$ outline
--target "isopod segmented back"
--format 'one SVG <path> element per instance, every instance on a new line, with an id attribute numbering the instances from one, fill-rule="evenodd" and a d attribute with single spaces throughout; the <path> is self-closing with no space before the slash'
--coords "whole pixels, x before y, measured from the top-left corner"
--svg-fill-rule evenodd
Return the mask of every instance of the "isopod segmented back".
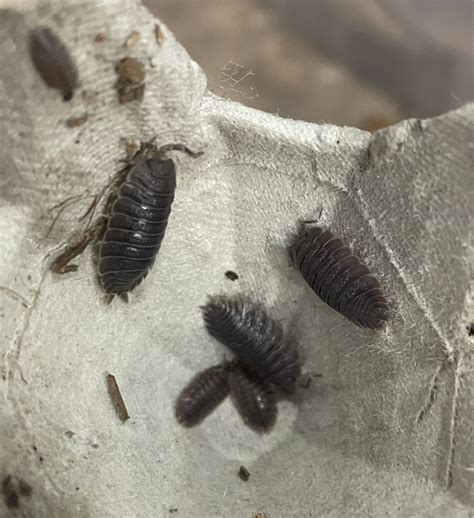
<path id="1" fill-rule="evenodd" d="M 256 432 L 270 432 L 274 425 L 277 417 L 277 407 L 275 395 L 270 384 L 259 379 L 254 375 L 248 374 L 238 367 L 234 367 L 229 374 L 229 381 L 231 397 L 236 408 L 246 424 Z"/>
<path id="2" fill-rule="evenodd" d="M 299 236 L 291 247 L 290 252 L 294 263 L 315 293 L 332 308 L 346 316 L 360 326 L 375 329 L 380 328 L 388 318 L 388 306 L 378 281 L 342 241 L 331 232 L 318 227 L 312 227 Z"/>
<path id="3" fill-rule="evenodd" d="M 276 385 L 288 392 L 294 392 L 295 383 L 301 371 L 298 353 L 294 344 L 285 338 L 280 324 L 270 317 L 262 307 L 244 298 L 228 298 L 224 296 L 211 298 L 207 304 L 202 307 L 204 319 L 208 332 L 234 352 L 247 371 L 257 374 L 260 379 Z"/>
<path id="4" fill-rule="evenodd" d="M 98 269 L 101 284 L 108 295 L 125 295 L 141 283 L 153 265 L 163 240 L 167 226 L 176 189 L 176 169 L 173 159 L 163 158 L 167 151 L 176 150 L 183 151 L 193 157 L 199 156 L 203 153 L 194 153 L 182 144 L 170 144 L 157 148 L 149 143 L 143 145 L 139 152 L 132 158 L 128 171 L 116 194 L 116 199 L 113 204 L 99 251 Z"/>
<path id="5" fill-rule="evenodd" d="M 229 372 L 226 366 L 217 365 L 204 370 L 194 376 L 181 392 L 178 397 L 175 404 L 175 414 L 176 418 L 180 424 L 186 427 L 191 427 L 196 425 L 203 421 L 228 395 L 230 390 L 229 383 Z"/>
<path id="6" fill-rule="evenodd" d="M 168 222 L 175 191 L 176 181 L 175 165 L 171 159 L 149 158 L 139 156 L 118 191 L 100 248 L 98 266 L 100 281 L 107 294 L 116 295 L 130 292 L 144 279 L 152 266 L 160 248 Z"/>

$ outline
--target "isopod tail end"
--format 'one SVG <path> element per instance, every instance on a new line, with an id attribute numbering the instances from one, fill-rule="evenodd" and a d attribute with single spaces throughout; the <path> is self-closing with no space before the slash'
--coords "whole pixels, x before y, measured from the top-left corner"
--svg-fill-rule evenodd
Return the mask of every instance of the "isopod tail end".
<path id="1" fill-rule="evenodd" d="M 378 329 L 382 328 L 385 323 L 389 320 L 390 314 L 389 309 L 385 307 L 381 307 L 376 309 L 375 313 L 374 318 L 376 322 L 375 326 L 377 330 Z"/>
<path id="2" fill-rule="evenodd" d="M 123 292 L 119 294 L 120 299 L 126 303 L 129 303 L 129 294 L 127 292 Z"/>
<path id="3" fill-rule="evenodd" d="M 114 298 L 115 296 L 114 294 L 110 294 L 105 297 L 105 301 L 106 305 L 110 305 L 110 304 Z"/>

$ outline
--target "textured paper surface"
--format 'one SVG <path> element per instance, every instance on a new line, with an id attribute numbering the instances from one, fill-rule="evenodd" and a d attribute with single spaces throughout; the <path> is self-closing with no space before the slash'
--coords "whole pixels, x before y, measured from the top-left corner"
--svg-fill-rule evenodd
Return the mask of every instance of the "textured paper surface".
<path id="1" fill-rule="evenodd" d="M 154 34 L 155 20 L 134 1 L 50 1 L 24 11 L 1 11 L 0 55 L 1 205 L 0 283 L 1 287 L 0 477 L 11 473 L 32 485 L 33 496 L 20 498 L 20 514 L 38 517 L 166 516 L 176 507 L 178 516 L 247 516 L 264 511 L 270 516 L 467 516 L 472 472 L 472 340 L 465 329 L 472 311 L 469 291 L 472 244 L 469 240 L 474 106 L 466 106 L 432 120 L 410 120 L 372 135 L 355 129 L 298 122 L 255 111 L 207 93 L 204 75 L 163 24 L 164 42 L 158 46 Z M 168 229 L 155 267 L 127 305 L 118 300 L 107 306 L 97 284 L 90 248 L 78 259 L 79 271 L 58 277 L 47 270 L 53 253 L 82 230 L 78 218 L 107 179 L 118 169 L 128 138 L 148 139 L 156 135 L 159 142 L 181 142 L 206 153 L 196 161 L 176 153 L 178 187 Z M 180 389 L 196 371 L 221 361 L 224 350 L 204 332 L 199 307 L 209 294 L 243 292 L 264 303 L 298 341 L 307 371 L 323 375 L 281 405 L 276 429 L 263 438 L 245 428 L 228 400 L 199 428 L 183 431 L 173 419 L 173 402 Z M 394 314 L 381 333 L 360 329 L 322 303 L 291 265 L 286 249 L 301 219 L 318 219 L 346 241 L 380 279 Z M 26 54 L 27 29 L 47 24 L 67 42 L 80 70 L 81 88 L 70 104 L 42 83 Z M 118 105 L 114 62 L 128 54 L 147 65 L 144 102 Z M 109 371 L 116 377 L 131 418 L 124 425 L 115 416 L 104 379 Z M 47 236 L 56 212 L 49 209 L 69 197 L 85 194 L 66 208 Z M 134 29 L 142 34 L 136 46 L 124 49 L 123 42 Z M 64 121 L 88 113 L 86 124 L 69 129 Z M 242 463 L 252 474 L 245 484 L 236 474 Z M 228 269 L 239 273 L 234 283 L 223 275 Z M 95 35 L 106 32 L 107 40 L 96 44 Z M 0 498 L 0 517 L 10 513 Z"/>

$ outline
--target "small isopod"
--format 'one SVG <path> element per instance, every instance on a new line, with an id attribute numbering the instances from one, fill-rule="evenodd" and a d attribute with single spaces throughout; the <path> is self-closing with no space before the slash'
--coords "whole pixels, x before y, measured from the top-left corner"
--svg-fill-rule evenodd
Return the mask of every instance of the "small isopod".
<path id="1" fill-rule="evenodd" d="M 29 50 L 32 61 L 37 71 L 43 80 L 49 87 L 57 89 L 62 92 L 64 100 L 68 101 L 72 99 L 74 90 L 78 84 L 78 70 L 67 48 L 57 35 L 55 35 L 49 27 L 42 26 L 34 29 L 29 32 Z"/>
<path id="2" fill-rule="evenodd" d="M 226 366 L 219 365 L 211 367 L 202 371 L 193 377 L 190 382 L 186 385 L 178 397 L 175 404 L 175 414 L 176 418 L 180 424 L 186 427 L 191 427 L 196 425 L 203 421 L 228 395 L 230 390 L 229 385 L 229 372 Z"/>
<path id="3" fill-rule="evenodd" d="M 222 296 L 211 298 L 203 308 L 203 316 L 208 332 L 234 352 L 247 371 L 255 373 L 263 380 L 276 385 L 288 392 L 294 392 L 295 383 L 301 371 L 298 354 L 294 344 L 284 338 L 283 329 L 277 322 L 270 317 L 262 307 L 244 298 L 230 299 Z"/>
<path id="4" fill-rule="evenodd" d="M 245 422 L 252 429 L 257 432 L 269 432 L 273 427 L 275 423 L 277 415 L 277 407 L 275 397 L 270 384 L 259 379 L 255 376 L 246 374 L 242 369 L 235 367 L 229 375 L 230 394 L 234 405 Z"/>
<path id="5" fill-rule="evenodd" d="M 366 266 L 361 263 L 345 245 L 328 230 L 324 231 L 319 227 L 314 227 L 305 231 L 291 246 L 290 251 L 293 261 L 314 292 L 331 307 L 353 321 L 360 326 L 375 329 L 380 328 L 388 318 L 388 306 L 379 283 Z"/>

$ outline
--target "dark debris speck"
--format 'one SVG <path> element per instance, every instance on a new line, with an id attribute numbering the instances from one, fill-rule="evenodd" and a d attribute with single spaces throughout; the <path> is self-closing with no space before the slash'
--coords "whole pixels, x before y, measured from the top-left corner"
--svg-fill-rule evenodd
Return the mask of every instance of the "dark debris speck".
<path id="1" fill-rule="evenodd" d="M 225 272 L 225 275 L 229 280 L 234 281 L 239 279 L 239 275 L 236 272 L 229 270 Z"/>
<path id="2" fill-rule="evenodd" d="M 238 471 L 239 476 L 243 481 L 247 481 L 248 480 L 250 476 L 250 472 L 244 466 L 240 466 L 239 473 Z"/>

